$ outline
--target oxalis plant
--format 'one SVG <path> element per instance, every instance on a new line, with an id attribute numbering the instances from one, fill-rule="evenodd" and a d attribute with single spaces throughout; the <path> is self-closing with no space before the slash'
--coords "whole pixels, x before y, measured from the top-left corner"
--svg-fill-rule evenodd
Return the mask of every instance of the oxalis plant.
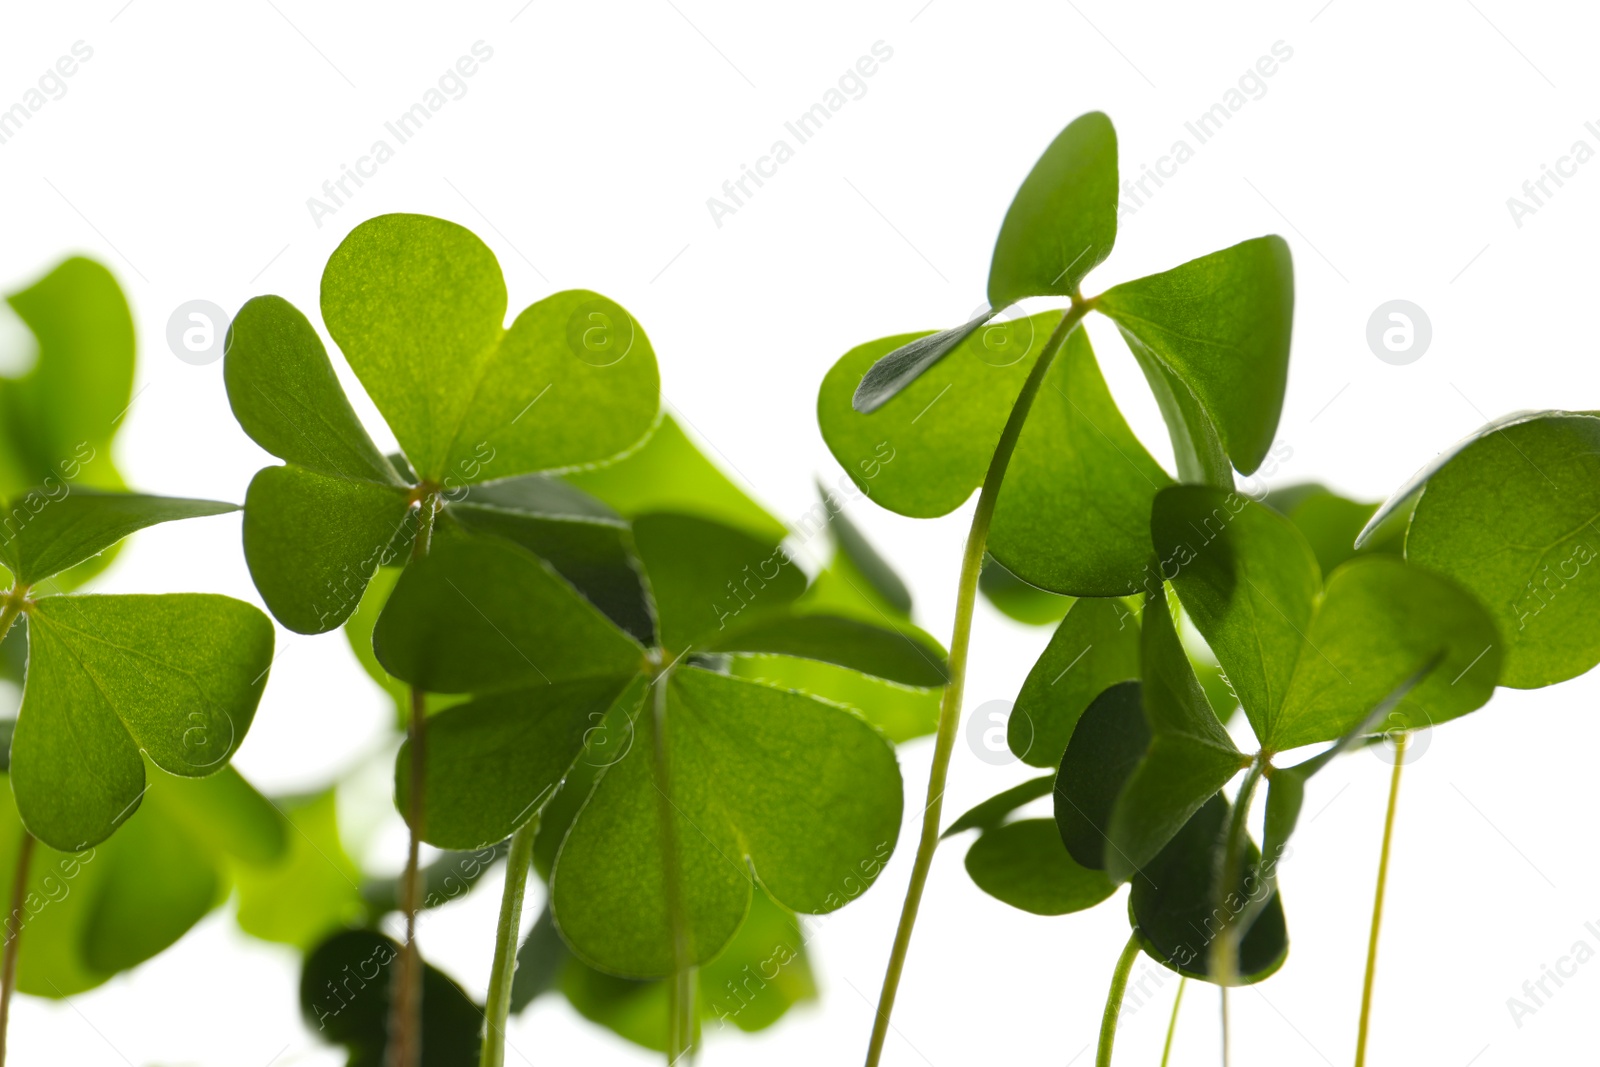
<path id="1" fill-rule="evenodd" d="M 783 529 L 764 537 L 680 508 L 615 510 L 571 483 L 547 475 L 615 458 L 657 425 L 655 357 L 641 329 L 617 304 L 580 290 L 536 302 L 504 329 L 505 291 L 493 254 L 466 230 L 438 219 L 400 215 L 364 222 L 335 252 L 322 279 L 322 318 L 401 446 L 402 456 L 384 457 L 358 423 L 311 324 L 281 298 L 257 298 L 234 319 L 225 369 L 230 400 L 243 428 L 287 465 L 260 471 L 247 494 L 243 547 L 266 604 L 292 630 L 323 633 L 347 619 L 384 565 L 405 562 L 371 628 L 374 661 L 409 688 L 409 735 L 396 764 L 396 797 L 413 835 L 400 895 L 407 922 L 386 1036 L 389 1063 L 419 1062 L 422 974 L 414 942 L 418 843 L 470 850 L 510 838 L 480 1062 L 502 1063 L 523 891 L 543 811 L 569 776 L 587 780 L 549 869 L 551 915 L 563 941 L 577 959 L 612 976 L 671 979 L 669 1057 L 682 1058 L 697 1034 L 694 975 L 732 940 L 751 904 L 753 873 L 769 897 L 791 911 L 830 912 L 870 885 L 895 844 L 902 800 L 898 768 L 888 739 L 852 709 L 734 671 L 733 662 L 760 655 L 816 660 L 926 689 L 946 680 L 942 650 L 899 627 L 800 605 L 808 579 L 782 548 Z"/>
<path id="2" fill-rule="evenodd" d="M 74 595 L 70 590 L 97 571 L 125 536 L 158 523 L 236 511 L 236 504 L 126 493 L 108 451 L 131 392 L 134 352 L 132 320 L 116 281 L 98 264 L 75 257 L 8 301 L 38 340 L 38 360 L 23 376 L 0 383 L 0 403 L 7 413 L 1 453 L 6 501 L 0 521 L 0 561 L 10 581 L 0 605 L 7 677 L 24 685 L 16 720 L 5 723 L 7 788 L 0 829 L 6 855 L 13 859 L 0 985 L 0 1061 L 11 993 L 19 983 L 28 992 L 57 999 L 90 988 L 166 948 L 215 904 L 232 862 L 270 863 L 283 848 L 282 828 L 269 804 L 227 765 L 250 726 L 272 662 L 273 628 L 261 611 L 231 598 L 206 594 Z"/>
<path id="3" fill-rule="evenodd" d="M 1254 473 L 1272 446 L 1287 377 L 1293 290 L 1288 248 L 1278 237 L 1258 238 L 1085 299 L 1079 284 L 1111 252 L 1116 230 L 1116 140 L 1109 120 L 1096 113 L 1076 119 L 1052 143 L 1021 187 L 1002 224 L 990 269 L 988 311 L 950 331 L 892 336 L 847 352 L 822 383 L 818 418 L 833 455 L 855 475 L 886 447 L 897 459 L 869 484 L 878 504 L 911 517 L 945 515 L 980 489 L 963 559 L 949 668 L 919 846 L 866 1060 L 877 1064 L 940 829 L 941 803 L 958 720 L 975 595 L 988 551 L 995 599 L 1015 615 L 1047 617 L 1049 596 L 1076 597 L 1019 696 L 1007 739 L 1019 757 L 1055 772 L 985 802 L 949 829 L 985 831 L 967 857 L 972 876 L 988 891 L 1025 909 L 1053 915 L 1090 907 L 1130 880 L 1130 941 L 1115 970 L 1098 1059 L 1108 1064 L 1123 987 L 1140 951 L 1182 974 L 1226 987 L 1270 976 L 1288 952 L 1275 869 L 1298 813 L 1306 779 L 1332 757 L 1376 733 L 1433 725 L 1482 705 L 1492 692 L 1502 660 L 1495 622 L 1461 585 L 1387 554 L 1368 553 L 1325 571 L 1307 537 L 1281 512 L 1237 492 L 1233 472 Z M 1115 321 L 1154 394 L 1172 439 L 1178 482 L 1151 458 L 1115 408 L 1080 322 L 1093 309 Z M 1259 745 L 1252 755 L 1234 746 L 1177 634 L 1169 587 L 1216 660 Z M 1067 308 L 998 325 L 995 316 L 1021 298 L 1066 297 Z M 1269 780 L 1264 848 L 1258 850 L 1246 830 L 1255 788 Z M 1054 820 L 1013 820 L 1015 810 L 1043 795 L 1054 796 Z M 1332 742 L 1312 759 L 1279 767 L 1279 753 Z M 1231 804 L 1222 788 L 1244 774 Z"/>

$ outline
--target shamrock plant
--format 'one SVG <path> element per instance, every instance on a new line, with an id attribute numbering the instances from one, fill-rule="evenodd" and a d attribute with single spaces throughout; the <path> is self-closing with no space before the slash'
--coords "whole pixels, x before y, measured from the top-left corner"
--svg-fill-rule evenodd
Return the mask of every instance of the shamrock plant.
<path id="1" fill-rule="evenodd" d="M 325 325 L 401 447 L 399 456 L 385 456 L 359 423 L 312 323 L 286 300 L 269 296 L 250 300 L 233 319 L 224 369 L 230 403 L 240 424 L 259 445 L 286 463 L 259 471 L 247 492 L 243 538 L 246 559 L 260 594 L 278 620 L 296 633 L 321 633 L 336 627 L 354 611 L 367 584 L 383 563 L 426 557 L 436 524 L 498 526 L 524 512 L 563 518 L 559 486 L 535 475 L 601 461 L 630 448 L 648 431 L 656 415 L 658 380 L 653 351 L 642 331 L 618 305 L 590 291 L 568 290 L 535 302 L 506 327 L 507 294 L 494 253 L 465 228 L 427 216 L 389 214 L 357 226 L 335 251 L 322 275 L 321 308 Z M 413 836 L 404 884 L 407 927 L 396 1006 L 392 1063 L 415 1062 L 422 981 L 414 937 L 426 719 L 421 689 L 412 694 L 409 727 L 418 756 L 407 815 Z M 604 537 L 577 536 L 537 518 L 523 525 L 568 567 L 582 571 L 608 552 Z"/>
<path id="2" fill-rule="evenodd" d="M 1255 471 L 1271 447 L 1286 381 L 1294 286 L 1288 248 L 1279 237 L 1260 237 L 1085 299 L 1080 282 L 1110 254 L 1116 238 L 1117 180 L 1116 137 L 1107 117 L 1093 112 L 1074 121 L 1053 141 L 1020 188 L 1001 225 L 988 277 L 989 310 L 959 327 L 936 333 L 895 335 L 857 347 L 838 360 L 821 385 L 817 412 L 823 435 L 837 460 L 880 505 L 911 517 L 948 514 L 980 490 L 962 566 L 951 652 L 951 683 L 945 690 L 918 854 L 882 993 L 867 1062 L 878 1062 L 925 881 L 939 836 L 941 802 L 960 709 L 973 606 L 986 551 L 1016 580 L 1052 593 L 1085 597 L 1124 597 L 1159 581 L 1148 516 L 1157 493 L 1173 483 L 1128 428 L 1109 394 L 1080 321 L 1094 309 L 1116 321 L 1167 419 L 1181 480 L 1232 489 L 1232 471 Z M 993 324 L 1001 310 L 1034 297 L 1067 298 L 1068 308 Z M 885 449 L 896 457 L 879 471 L 872 461 Z"/>
<path id="3" fill-rule="evenodd" d="M 6 798 L 0 821 L 0 854 L 14 857 L 0 996 L 0 1051 L 11 988 L 59 998 L 94 986 L 165 949 L 215 905 L 232 862 L 269 863 L 281 852 L 283 827 L 270 805 L 227 765 L 251 724 L 271 664 L 274 632 L 265 615 L 236 599 L 208 594 L 69 595 L 131 532 L 168 521 L 236 511 L 232 504 L 124 493 L 109 450 L 129 398 L 134 356 L 132 323 L 122 292 L 104 267 L 73 258 L 9 301 L 38 340 L 38 359 L 20 378 L 1 381 L 0 483 L 6 496 L 0 519 L 0 561 L 10 584 L 0 601 L 0 639 L 17 632 L 4 646 L 23 662 L 21 706 L 6 727 Z"/>

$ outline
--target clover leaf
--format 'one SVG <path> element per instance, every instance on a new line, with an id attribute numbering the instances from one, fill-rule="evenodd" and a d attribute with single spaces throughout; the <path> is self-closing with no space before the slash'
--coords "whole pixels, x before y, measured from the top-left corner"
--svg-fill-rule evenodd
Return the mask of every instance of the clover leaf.
<path id="1" fill-rule="evenodd" d="M 231 406 L 248 435 L 287 465 L 261 470 L 247 492 L 244 544 L 253 579 L 274 616 L 293 631 L 316 634 L 334 628 L 354 611 L 373 572 L 398 558 L 414 532 L 418 500 L 442 494 L 446 509 L 475 495 L 482 483 L 594 464 L 624 452 L 648 433 L 656 418 L 658 383 L 654 354 L 644 333 L 618 305 L 590 291 L 557 293 L 526 308 L 507 328 L 505 287 L 494 255 L 471 232 L 438 218 L 387 214 L 358 225 L 330 258 L 322 280 L 322 314 L 328 329 L 402 447 L 403 457 L 384 457 L 358 422 L 314 328 L 302 314 L 278 296 L 248 302 L 231 324 L 224 370 Z"/>
<path id="2" fill-rule="evenodd" d="M 1139 678 L 1139 623 L 1134 613 L 1118 600 L 1087 598 L 1075 601 L 1023 683 L 1007 725 L 1008 746 L 1017 757 L 1031 766 L 1057 768 L 1080 717 L 1092 702 L 1115 683 Z"/>

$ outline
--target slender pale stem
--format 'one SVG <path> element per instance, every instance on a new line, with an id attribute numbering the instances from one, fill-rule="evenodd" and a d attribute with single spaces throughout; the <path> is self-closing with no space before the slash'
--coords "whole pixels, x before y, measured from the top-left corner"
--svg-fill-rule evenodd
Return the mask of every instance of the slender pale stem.
<path id="1" fill-rule="evenodd" d="M 1228 990 L 1226 986 L 1219 986 L 1221 1018 L 1222 1067 L 1229 1067 L 1231 1060 L 1230 1024 Z"/>
<path id="2" fill-rule="evenodd" d="M 1139 954 L 1141 945 L 1137 928 L 1135 928 L 1116 964 L 1103 1013 L 1096 1059 L 1096 1067 L 1111 1067 L 1113 1047 L 1121 1007 L 1132 967 Z"/>
<path id="3" fill-rule="evenodd" d="M 1071 307 L 1050 336 L 1024 384 L 1003 429 L 982 485 L 963 555 L 949 658 L 949 680 L 943 693 L 918 848 L 882 988 L 866 1060 L 867 1067 L 875 1067 L 880 1061 L 901 976 L 922 896 L 940 834 L 943 795 L 959 721 L 975 600 L 988 534 L 1000 487 L 1028 412 L 1057 353 L 1091 306 L 1075 296 Z"/>
<path id="4" fill-rule="evenodd" d="M 405 923 L 405 935 L 388 1022 L 387 1067 L 420 1067 L 422 1051 L 421 1007 L 423 967 L 416 941 L 416 919 L 422 896 L 419 857 L 423 822 L 426 756 L 426 693 L 413 685 L 410 690 L 408 727 L 409 761 L 407 820 L 409 831 L 407 860 L 401 881 L 401 906 Z M 410 558 L 412 562 L 422 559 L 429 551 L 437 497 L 429 491 L 420 499 L 417 530 L 414 536 Z"/>
<path id="5" fill-rule="evenodd" d="M 1182 977 L 1179 982 L 1164 1044 L 1161 1067 L 1168 1067 L 1174 1040 L 1179 1011 L 1188 978 Z"/>
<path id="6" fill-rule="evenodd" d="M 1221 869 L 1217 873 L 1217 884 L 1214 896 L 1217 907 L 1224 910 L 1225 918 L 1211 956 L 1211 976 L 1218 984 L 1225 987 L 1237 984 L 1239 977 L 1238 962 L 1240 942 L 1245 932 L 1239 915 L 1228 913 L 1227 901 L 1235 892 L 1246 839 L 1249 812 L 1255 789 L 1267 765 L 1265 755 L 1259 752 L 1253 759 L 1236 796 L 1225 845 Z"/>
<path id="7" fill-rule="evenodd" d="M 536 816 L 518 829 L 512 836 L 506 862 L 505 881 L 497 927 L 494 957 L 486 1002 L 486 1027 L 480 1054 L 480 1067 L 503 1067 L 506 1043 L 505 1030 L 509 1014 L 513 981 L 517 963 L 518 940 L 524 896 L 538 825 Z"/>
<path id="8" fill-rule="evenodd" d="M 1394 760 L 1386 812 L 1371 924 L 1362 996 L 1355 1061 L 1355 1067 L 1363 1067 L 1365 1061 L 1378 945 L 1400 781 L 1409 734 L 1401 731 L 1395 738 Z"/>
<path id="9" fill-rule="evenodd" d="M 36 838 L 24 828 L 19 841 L 10 906 L 4 925 L 6 937 L 3 954 L 3 969 L 0 973 L 0 1065 L 5 1061 L 7 1028 L 11 998 L 14 990 L 18 955 L 23 927 L 23 906 L 30 863 Z"/>
<path id="10" fill-rule="evenodd" d="M 5 940 L 0 959 L 0 1066 L 5 1062 L 10 1003 L 15 985 L 17 963 L 23 926 L 23 906 L 29 869 L 36 838 L 22 826 L 14 872 L 10 906 L 3 925 Z M 27 586 L 19 585 L 8 592 L 0 611 L 0 641 L 10 631 L 26 603 Z"/>

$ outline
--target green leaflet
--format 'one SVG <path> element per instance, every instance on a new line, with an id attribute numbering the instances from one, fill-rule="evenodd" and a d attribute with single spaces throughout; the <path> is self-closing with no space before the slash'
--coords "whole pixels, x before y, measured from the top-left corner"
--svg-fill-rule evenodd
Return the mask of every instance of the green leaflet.
<path id="1" fill-rule="evenodd" d="M 300 1008 L 307 1027 L 325 1041 L 348 1048 L 352 1067 L 367 1067 L 384 1062 L 393 967 L 400 954 L 400 945 L 375 930 L 345 930 L 333 934 L 310 951 L 303 962 L 299 991 Z M 482 1009 L 451 978 L 426 963 L 422 980 L 421 1059 L 422 1067 L 458 1067 L 476 1060 L 484 1021 Z"/>
<path id="2" fill-rule="evenodd" d="M 239 511 L 236 505 L 214 501 L 163 497 L 126 493 L 107 493 L 81 489 L 47 502 L 35 513 L 21 501 L 11 501 L 0 524 L 0 560 L 23 585 L 32 585 L 92 558 L 139 529 L 169 521 Z"/>
<path id="3" fill-rule="evenodd" d="M 926 688 L 942 687 L 949 678 L 941 649 L 910 636 L 845 617 L 826 615 L 794 615 L 764 622 L 759 621 L 731 630 L 709 641 L 705 646 L 709 651 L 727 650 L 748 653 L 794 656 L 827 662 L 903 685 Z"/>
<path id="4" fill-rule="evenodd" d="M 379 451 L 359 421 L 342 388 L 320 339 L 304 315 L 281 297 L 265 296 L 247 301 L 230 325 L 223 373 L 232 411 L 245 432 L 271 455 L 324 475 L 396 485 L 402 484 L 393 466 Z"/>
<path id="5" fill-rule="evenodd" d="M 1318 564 L 1298 530 L 1270 509 L 1212 489 L 1179 486 L 1158 496 L 1152 522 L 1163 565 L 1192 619 L 1221 662 L 1263 747 L 1276 751 L 1340 737 L 1405 680 L 1431 661 L 1438 666 L 1395 710 L 1398 723 L 1413 727 L 1435 724 L 1469 712 L 1487 701 L 1499 676 L 1502 651 L 1495 624 L 1469 594 L 1450 581 L 1382 554 L 1361 556 L 1336 568 L 1322 591 Z"/>
<path id="6" fill-rule="evenodd" d="M 61 850 L 77 851 L 102 841 L 138 807 L 146 781 L 140 750 L 165 771 L 194 778 L 214 773 L 235 752 L 251 722 L 272 660 L 273 630 L 265 616 L 247 604 L 221 596 L 198 594 L 44 597 L 31 607 L 28 675 L 12 748 L 11 776 L 19 811 L 28 828 L 41 840 Z"/>
<path id="7" fill-rule="evenodd" d="M 1340 564 L 1364 551 L 1386 552 L 1395 555 L 1401 555 L 1403 536 L 1382 539 L 1366 544 L 1361 550 L 1355 547 L 1356 538 L 1378 509 L 1378 505 L 1362 503 L 1345 498 L 1318 484 L 1307 483 L 1287 487 L 1269 493 L 1263 502 L 1282 512 L 1306 538 L 1318 560 L 1324 579 Z"/>
<path id="8" fill-rule="evenodd" d="M 1115 847 L 1109 833 L 1114 807 L 1125 783 L 1138 766 L 1150 744 L 1150 729 L 1142 706 L 1139 682 L 1120 682 L 1101 692 L 1081 714 L 1063 755 L 1054 786 L 1054 811 L 1059 835 L 1072 859 L 1083 867 L 1103 871 L 1109 866 L 1109 851 Z"/>
<path id="9" fill-rule="evenodd" d="M 761 541 L 732 528 L 687 515 L 653 514 L 636 518 L 633 529 L 636 549 L 648 577 L 660 629 L 660 643 L 675 656 L 689 648 L 714 646 L 731 651 L 743 651 L 736 634 L 785 613 L 806 588 L 805 575 L 778 543 Z M 768 651 L 760 646 L 751 651 Z"/>
<path id="10" fill-rule="evenodd" d="M 112 273 L 96 262 L 71 256 L 30 287 L 6 298 L 38 340 L 38 360 L 31 369 L 16 379 L 0 379 L 0 497 L 11 499 L 35 486 L 72 482 L 79 486 L 119 490 L 123 483 L 111 456 L 111 441 L 132 398 L 136 336 L 126 300 Z"/>
<path id="11" fill-rule="evenodd" d="M 1245 915 L 1252 908 L 1260 909 L 1239 943 L 1240 984 L 1251 984 L 1272 976 L 1287 958 L 1288 938 L 1280 897 L 1258 873 L 1260 855 L 1253 842 L 1246 841 L 1238 881 L 1231 892 L 1218 901 L 1215 888 L 1231 806 L 1219 793 L 1208 801 L 1134 881 L 1129 899 L 1130 920 L 1137 928 L 1145 951 L 1156 961 L 1185 976 L 1210 981 L 1211 956 L 1224 922 Z"/>
<path id="12" fill-rule="evenodd" d="M 1092 111 L 1074 120 L 1055 138 L 1024 180 L 1007 212 L 996 241 L 988 282 L 988 300 L 992 307 L 1001 308 L 1026 297 L 1075 294 L 1082 279 L 1109 255 L 1116 239 L 1118 195 L 1117 138 L 1108 116 Z"/>
<path id="13" fill-rule="evenodd" d="M 526 308 L 507 330 L 503 325 L 507 304 L 504 282 L 494 255 L 470 230 L 427 216 L 395 214 L 370 219 L 351 232 L 330 258 L 322 279 L 321 306 L 329 330 L 421 477 L 439 484 L 452 475 L 468 482 L 593 463 L 621 453 L 645 435 L 656 418 L 659 385 L 654 354 L 641 328 L 618 304 L 583 289 L 558 293 Z M 492 447 L 494 458 L 484 462 L 479 445 Z"/>
<path id="14" fill-rule="evenodd" d="M 586 678 L 630 675 L 644 666 L 643 650 L 544 563 L 521 548 L 499 538 L 441 539 L 430 554 L 406 567 L 374 627 L 373 644 L 377 660 L 392 676 L 432 692 L 482 692 Z"/>
<path id="15" fill-rule="evenodd" d="M 1111 846 L 1105 852 L 1106 873 L 1119 884 L 1148 863 L 1210 798 L 1247 763 L 1232 742 L 1207 700 L 1175 631 L 1165 590 L 1148 598 L 1141 633 L 1141 703 L 1150 733 L 1150 742 L 1140 762 L 1119 790 L 1106 831 Z"/>
<path id="16" fill-rule="evenodd" d="M 1237 469 L 1248 475 L 1258 467 L 1272 444 L 1286 385 L 1293 306 L 1292 262 L 1287 244 L 1277 236 L 1252 239 L 1165 272 L 1116 286 L 1095 299 L 1096 306 L 1119 324 L 1141 359 L 1153 358 L 1192 394 Z"/>
<path id="17" fill-rule="evenodd" d="M 859 488 L 881 506 L 910 517 L 937 517 L 958 508 L 981 483 L 1005 423 L 1030 370 L 1063 313 L 1056 311 L 992 325 L 968 338 L 950 354 L 869 416 L 854 411 L 850 400 L 862 375 L 879 359 L 917 335 L 907 334 L 880 339 L 854 348 L 838 360 L 825 377 L 818 396 L 818 422 L 829 449 Z"/>
<path id="18" fill-rule="evenodd" d="M 1506 644 L 1502 684 L 1518 688 L 1536 688 L 1578 676 L 1600 662 L 1600 626 L 1596 622 L 1600 594 L 1591 565 L 1600 551 L 1600 532 L 1592 522 L 1600 507 L 1600 417 L 1568 413 L 1545 413 L 1499 420 L 1412 482 L 1424 484 L 1405 542 L 1406 559 L 1449 577 L 1476 596 L 1492 617 Z"/>
<path id="19" fill-rule="evenodd" d="M 1080 717 L 1092 701 L 1113 684 L 1139 678 L 1139 620 L 1123 603 L 1115 600 L 1087 598 L 1075 601 L 1024 682 L 1008 721 L 1007 740 L 1013 753 L 1031 766 L 1057 768 Z"/>
<path id="20" fill-rule="evenodd" d="M 1038 915 L 1060 915 L 1087 909 L 1109 897 L 1118 886 L 1102 871 L 1084 867 L 1075 862 L 1063 846 L 1054 820 L 1039 818 L 1008 823 L 983 833 L 967 852 L 964 865 L 975 883 L 988 894 L 1016 908 Z"/>
<path id="21" fill-rule="evenodd" d="M 752 871 L 775 900 L 794 911 L 814 913 L 835 910 L 866 889 L 881 870 L 898 835 L 902 798 L 899 774 L 892 751 L 867 724 L 847 712 L 794 693 L 682 666 L 661 683 L 667 687 L 638 715 L 631 751 L 606 769 L 562 844 L 551 877 L 551 901 L 562 934 L 579 958 L 610 972 L 637 977 L 664 976 L 675 969 L 669 897 L 676 896 L 686 945 L 686 964 L 698 965 L 714 958 L 737 930 L 749 907 Z M 676 891 L 663 889 L 667 867 L 663 829 L 676 844 Z M 660 782 L 657 752 L 663 754 L 669 777 Z M 812 753 L 828 753 L 827 760 L 807 759 Z M 670 725 L 663 737 L 658 719 Z"/>
<path id="22" fill-rule="evenodd" d="M 225 897 L 231 869 L 279 862 L 286 851 L 286 829 L 272 806 L 229 767 L 207 779 L 176 778 L 151 767 L 148 791 L 140 808 L 113 839 L 78 853 L 61 853 L 42 843 L 36 844 L 20 914 L 11 918 L 7 929 L 22 931 L 17 984 L 24 993 L 53 998 L 70 996 L 96 986 L 168 948 Z M 9 873 L 22 832 L 10 788 L 0 788 L 0 852 Z M 3 884 L 10 900 L 10 879 Z"/>
<path id="23" fill-rule="evenodd" d="M 481 697 L 438 713 L 429 722 L 420 837 L 440 848 L 477 849 L 501 841 L 542 811 L 614 704 L 637 709 L 647 685 L 642 677 L 622 675 L 542 685 Z M 396 807 L 409 812 L 411 744 L 405 743 L 395 766 Z"/>
<path id="24" fill-rule="evenodd" d="M 835 504 L 832 497 L 819 481 L 818 491 L 827 514 L 827 525 L 833 539 L 836 561 L 850 568 L 850 572 L 864 580 L 876 600 L 893 613 L 908 618 L 913 607 L 911 593 L 893 567 L 878 551 L 847 516 L 842 505 Z"/>
<path id="25" fill-rule="evenodd" d="M 336 628 L 355 610 L 372 575 L 383 565 L 394 561 L 414 530 L 416 515 L 404 488 L 325 475 L 290 464 L 258 470 L 247 491 L 243 527 L 244 553 L 255 585 L 276 619 L 297 633 L 316 634 Z"/>
<path id="26" fill-rule="evenodd" d="M 1172 482 L 1128 428 L 1106 388 L 1085 330 L 1074 330 L 1048 372 L 1019 439 L 998 498 L 988 545 L 995 559 L 1024 582 L 1065 595 L 1107 597 L 1133 594 L 1153 573 L 1154 556 L 1149 541 L 1149 512 L 1154 495 Z"/>
<path id="27" fill-rule="evenodd" d="M 652 434 L 639 448 L 609 465 L 565 474 L 562 479 L 601 500 L 629 519 L 653 512 L 689 514 L 730 526 L 765 541 L 779 542 L 786 534 L 785 528 L 732 481 L 698 448 L 692 443 L 674 418 L 664 414 Z"/>
<path id="28" fill-rule="evenodd" d="M 1054 775 L 1043 775 L 1023 782 L 981 802 L 957 818 L 940 836 L 942 840 L 972 829 L 979 829 L 987 832 L 998 827 L 1017 810 L 1032 801 L 1051 794 L 1053 789 Z"/>
<path id="29" fill-rule="evenodd" d="M 854 709 L 894 744 L 933 734 L 937 728 L 942 687 L 925 688 L 902 685 L 832 663 L 790 656 L 744 653 L 730 657 L 728 672 L 734 676 L 760 681 Z"/>

